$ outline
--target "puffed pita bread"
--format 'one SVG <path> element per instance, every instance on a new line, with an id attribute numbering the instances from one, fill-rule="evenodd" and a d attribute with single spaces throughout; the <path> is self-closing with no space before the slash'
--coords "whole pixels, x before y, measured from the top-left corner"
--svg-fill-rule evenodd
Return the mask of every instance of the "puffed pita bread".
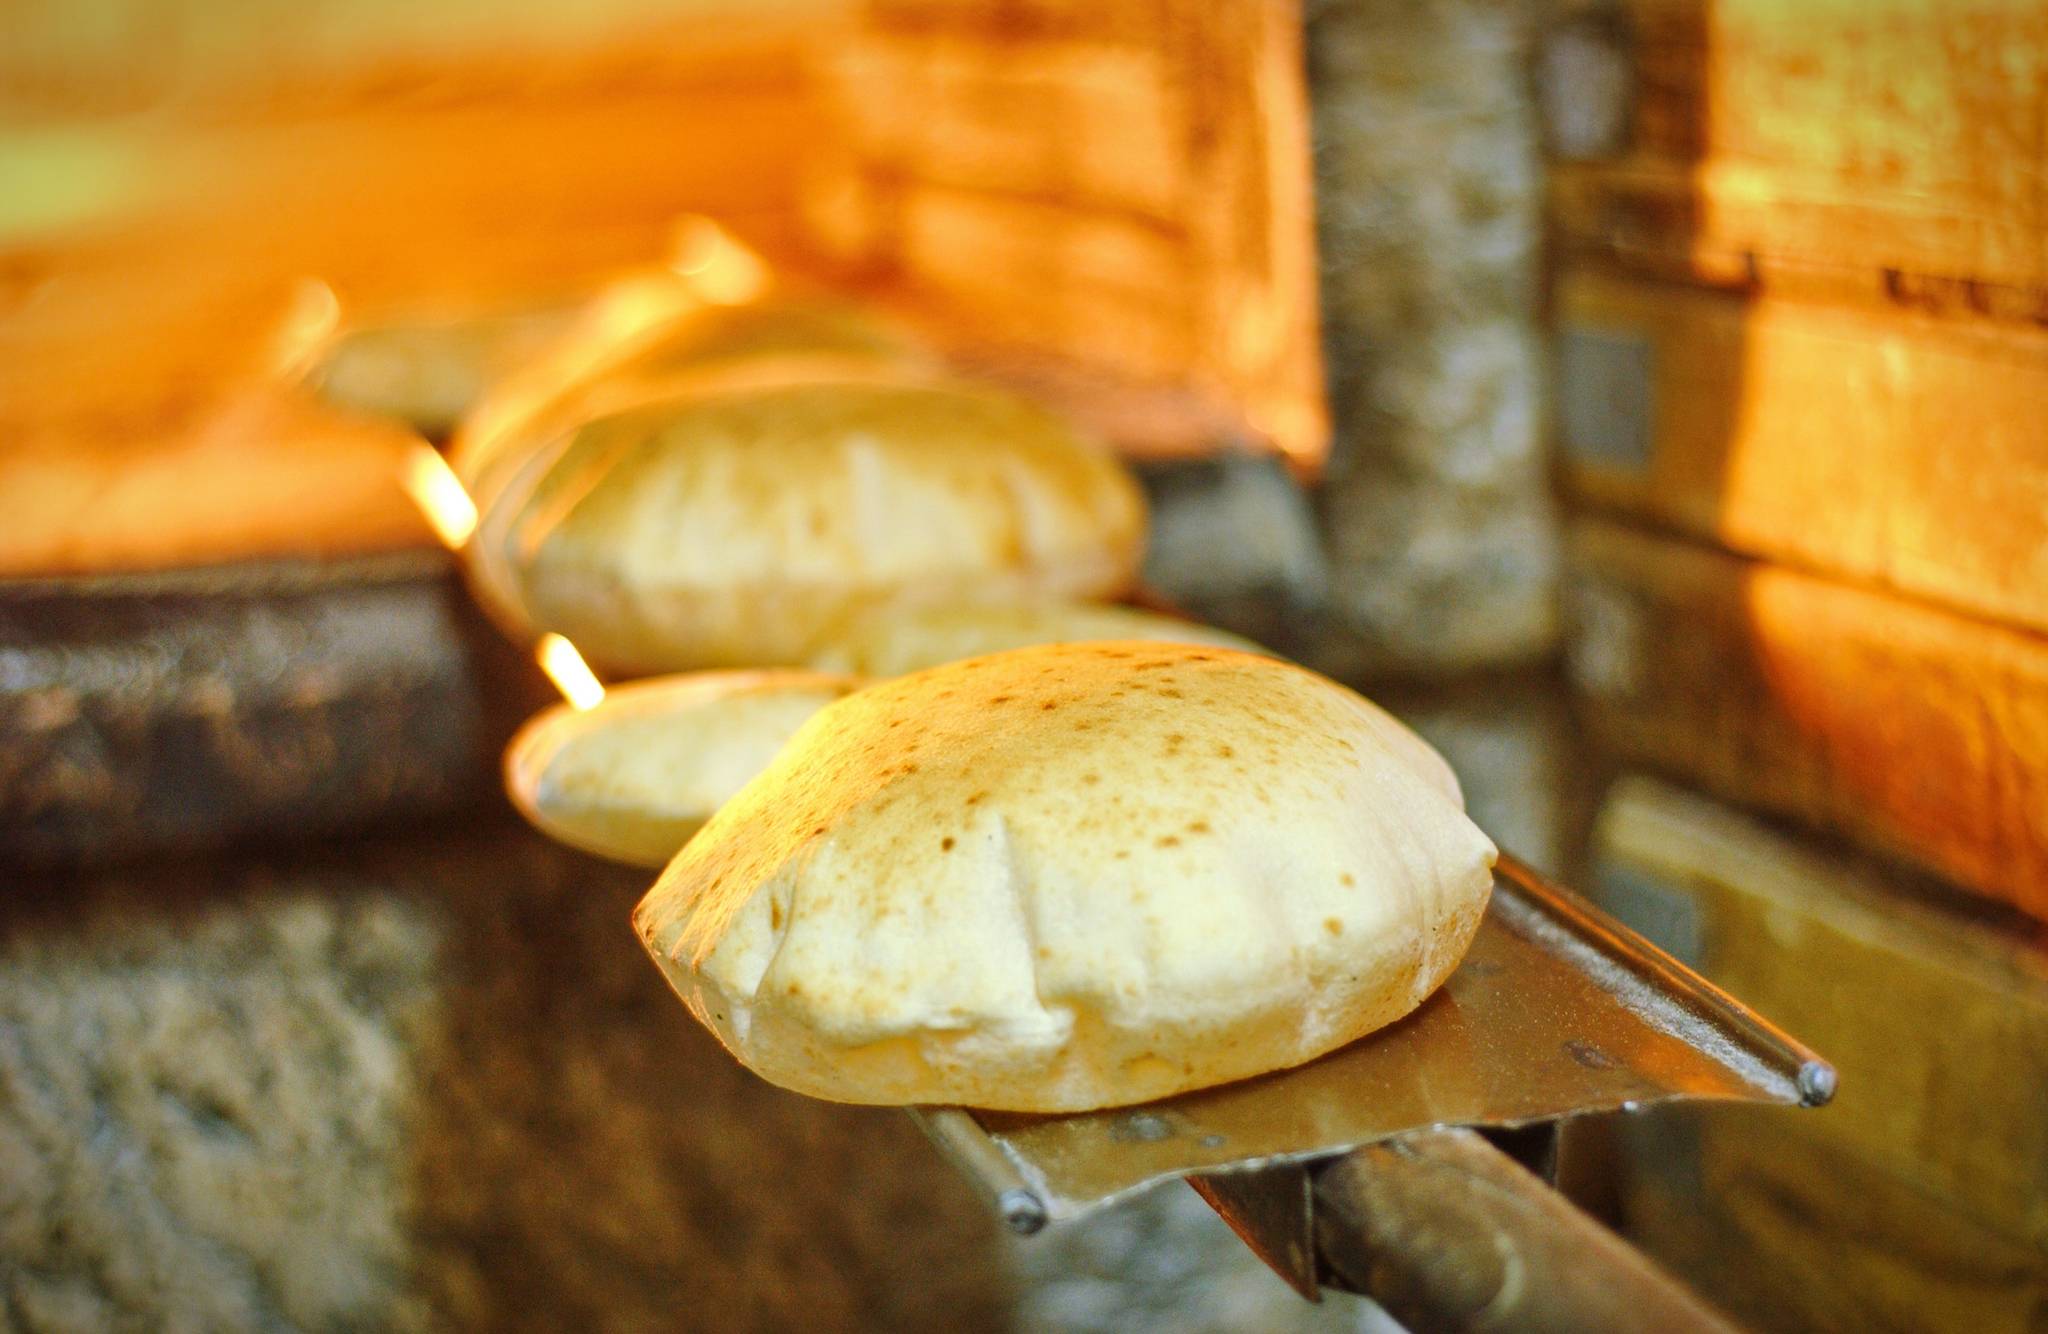
<path id="1" fill-rule="evenodd" d="M 649 402 L 585 422 L 534 458 L 491 504 L 465 554 L 489 603 L 530 630 L 562 632 L 597 664 L 622 675 L 804 663 L 830 629 L 867 609 L 978 600 L 994 602 L 1114 596 L 1130 585 L 1142 550 L 1146 511 L 1137 484 L 1111 455 L 1029 402 L 980 386 L 881 377 L 781 380 L 758 378 Z"/>
<path id="2" fill-rule="evenodd" d="M 614 688 L 602 703 L 584 712 L 559 704 L 525 726 L 506 753 L 506 784 L 514 802 L 535 826 L 574 847 L 629 864 L 663 867 L 719 806 L 765 766 L 811 714 L 866 683 L 859 675 L 822 666 L 818 670 L 772 669 L 693 673 L 651 678 Z M 1118 638 L 1149 630 L 1148 639 L 1260 649 L 1222 630 L 1122 607 L 1059 603 L 1018 608 L 948 607 L 866 619 L 834 656 L 892 675 L 1035 643 Z"/>
<path id="3" fill-rule="evenodd" d="M 527 820 L 561 842 L 610 859 L 653 867 L 664 866 L 720 805 L 760 772 L 813 713 L 861 686 L 855 678 L 798 670 L 700 673 L 614 687 L 601 703 L 583 712 L 561 704 L 542 713 L 522 728 L 505 753 L 506 790 Z"/>
<path id="4" fill-rule="evenodd" d="M 1393 1021 L 1418 1006 L 1464 954 L 1488 898 L 1495 847 L 1465 816 L 1453 774 L 1428 745 L 1354 692 L 1298 667 L 1222 648 L 1112 642 L 1035 647 L 952 664 L 869 687 L 825 708 L 679 853 L 635 912 L 636 929 L 685 1004 L 745 1063 L 772 1082 L 825 1099 L 882 1104 L 941 1103 L 1049 1113 L 1139 1102 L 1298 1064 Z"/>

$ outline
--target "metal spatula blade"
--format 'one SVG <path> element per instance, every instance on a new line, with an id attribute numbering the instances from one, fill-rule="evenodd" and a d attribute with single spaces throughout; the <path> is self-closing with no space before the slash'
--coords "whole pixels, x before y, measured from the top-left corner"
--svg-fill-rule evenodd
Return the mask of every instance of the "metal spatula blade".
<path id="1" fill-rule="evenodd" d="M 1274 1219 L 1253 1245 L 1270 1260 L 1300 1246 L 1293 1177 L 1232 1184 L 1233 1175 L 1310 1165 L 1366 1145 L 1444 1126 L 1513 1127 L 1685 1098 L 1814 1105 L 1832 1096 L 1835 1072 L 1817 1055 L 1630 930 L 1504 854 L 1489 911 L 1464 961 L 1441 990 L 1409 1018 L 1302 1067 L 1140 1106 L 1064 1116 L 1038 1116 L 947 1108 L 918 1109 L 914 1115 L 1020 1231 L 1077 1217 L 1161 1181 L 1190 1177 L 1231 1219 Z M 1275 1266 L 1303 1289 L 1303 1268 Z"/>

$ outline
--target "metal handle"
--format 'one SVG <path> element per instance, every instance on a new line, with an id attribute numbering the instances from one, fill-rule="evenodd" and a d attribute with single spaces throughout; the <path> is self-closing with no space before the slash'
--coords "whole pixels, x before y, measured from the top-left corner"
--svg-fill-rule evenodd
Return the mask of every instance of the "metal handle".
<path id="1" fill-rule="evenodd" d="M 1315 1176 L 1314 1209 L 1318 1249 L 1326 1283 L 1370 1296 L 1403 1324 L 1419 1333 L 1503 1330 L 1589 1334 L 1623 1331 L 1731 1331 L 1734 1327 L 1640 1254 L 1469 1129 L 1451 1128 L 1419 1132 L 1352 1151 Z"/>

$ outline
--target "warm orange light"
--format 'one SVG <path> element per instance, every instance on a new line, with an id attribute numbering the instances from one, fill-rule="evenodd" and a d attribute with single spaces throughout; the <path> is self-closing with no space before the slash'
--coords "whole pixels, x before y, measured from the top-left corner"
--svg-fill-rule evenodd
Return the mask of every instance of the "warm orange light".
<path id="1" fill-rule="evenodd" d="M 1318 402 L 1275 396 L 1262 403 L 1249 404 L 1246 410 L 1247 425 L 1274 444 L 1295 468 L 1312 474 L 1321 466 L 1327 450 L 1328 422 Z"/>
<path id="2" fill-rule="evenodd" d="M 323 354 L 340 323 L 341 313 L 340 301 L 332 287 L 320 279 L 308 277 L 300 280 L 295 286 L 273 343 L 273 368 L 281 379 L 296 380 L 309 373 Z"/>
<path id="3" fill-rule="evenodd" d="M 477 508 L 453 470 L 437 450 L 422 441 L 407 452 L 401 480 L 404 489 L 421 511 L 440 540 L 451 549 L 459 549 L 468 539 L 478 524 Z"/>
<path id="4" fill-rule="evenodd" d="M 736 305 L 756 300 L 765 292 L 770 277 L 767 265 L 757 254 L 709 217 L 697 215 L 684 219 L 677 227 L 668 267 L 685 279 L 700 298 L 713 304 Z"/>
<path id="5" fill-rule="evenodd" d="M 580 316 L 576 326 L 549 354 L 503 380 L 470 414 L 458 434 L 454 454 L 475 477 L 475 461 L 486 457 L 508 433 L 572 387 L 605 373 L 649 331 L 670 325 L 706 305 L 740 305 L 760 298 L 770 285 L 770 270 L 756 253 L 707 216 L 688 215 L 677 224 L 664 268 L 648 268 L 609 284 Z"/>
<path id="6" fill-rule="evenodd" d="M 581 711 L 593 708 L 605 698 L 605 689 L 573 643 L 557 633 L 550 632 L 542 636 L 536 651 L 536 660 L 573 709 Z"/>
<path id="7" fill-rule="evenodd" d="M 454 455 L 472 469 L 513 430 L 575 386 L 603 373 L 646 331 L 674 322 L 702 305 L 705 300 L 689 281 L 679 283 L 673 274 L 654 269 L 612 283 L 583 311 L 574 329 L 544 356 L 509 374 L 474 407 L 456 435 Z"/>

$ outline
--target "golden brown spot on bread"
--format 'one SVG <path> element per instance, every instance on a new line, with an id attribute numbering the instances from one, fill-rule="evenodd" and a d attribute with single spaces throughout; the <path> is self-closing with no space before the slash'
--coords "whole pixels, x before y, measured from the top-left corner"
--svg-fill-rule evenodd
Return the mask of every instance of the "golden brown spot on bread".
<path id="1" fill-rule="evenodd" d="M 1181 840 L 1177 835 L 1166 835 L 1156 840 L 1155 846 L 1162 848 L 1167 848 L 1180 846 Z"/>
<path id="2" fill-rule="evenodd" d="M 1050 711 L 1059 707 L 1058 701 L 1052 700 L 1044 700 L 1040 706 L 1041 710 L 1046 711 Z"/>
<path id="3" fill-rule="evenodd" d="M 968 806 L 973 806 L 978 804 L 986 798 L 989 794 L 986 790 L 975 792 L 966 798 L 964 804 Z"/>
<path id="4" fill-rule="evenodd" d="M 1340 875 L 1340 883 L 1346 887 L 1355 887 L 1356 883 L 1355 877 L 1350 872 L 1345 872 Z"/>
<path id="5" fill-rule="evenodd" d="M 780 929 L 783 920 L 781 907 L 779 903 L 771 901 L 771 929 Z"/>
<path id="6" fill-rule="evenodd" d="M 1325 918 L 1323 925 L 1326 931 L 1333 936 L 1340 936 L 1343 932 L 1343 924 L 1337 917 Z"/>
<path id="7" fill-rule="evenodd" d="M 1009 694 L 993 695 L 989 701 L 992 704 L 998 704 L 1010 702 L 1014 700 L 1016 696 Z"/>
<path id="8" fill-rule="evenodd" d="M 1205 820 L 1197 820 L 1187 825 L 1187 832 L 1194 834 L 1206 834 L 1211 832 L 1211 825 Z"/>
<path id="9" fill-rule="evenodd" d="M 956 839 L 950 835 L 942 839 L 941 844 L 942 851 L 950 851 L 956 846 Z"/>
<path id="10" fill-rule="evenodd" d="M 1099 784 L 1100 780 L 1100 774 L 1092 771 L 1082 775 L 1081 782 L 1087 786 L 1093 786 Z"/>
<path id="11" fill-rule="evenodd" d="M 1217 754 L 1219 758 L 1226 759 L 1234 758 L 1235 752 L 1233 748 L 1227 744 L 1221 744 L 1218 748 Z"/>

